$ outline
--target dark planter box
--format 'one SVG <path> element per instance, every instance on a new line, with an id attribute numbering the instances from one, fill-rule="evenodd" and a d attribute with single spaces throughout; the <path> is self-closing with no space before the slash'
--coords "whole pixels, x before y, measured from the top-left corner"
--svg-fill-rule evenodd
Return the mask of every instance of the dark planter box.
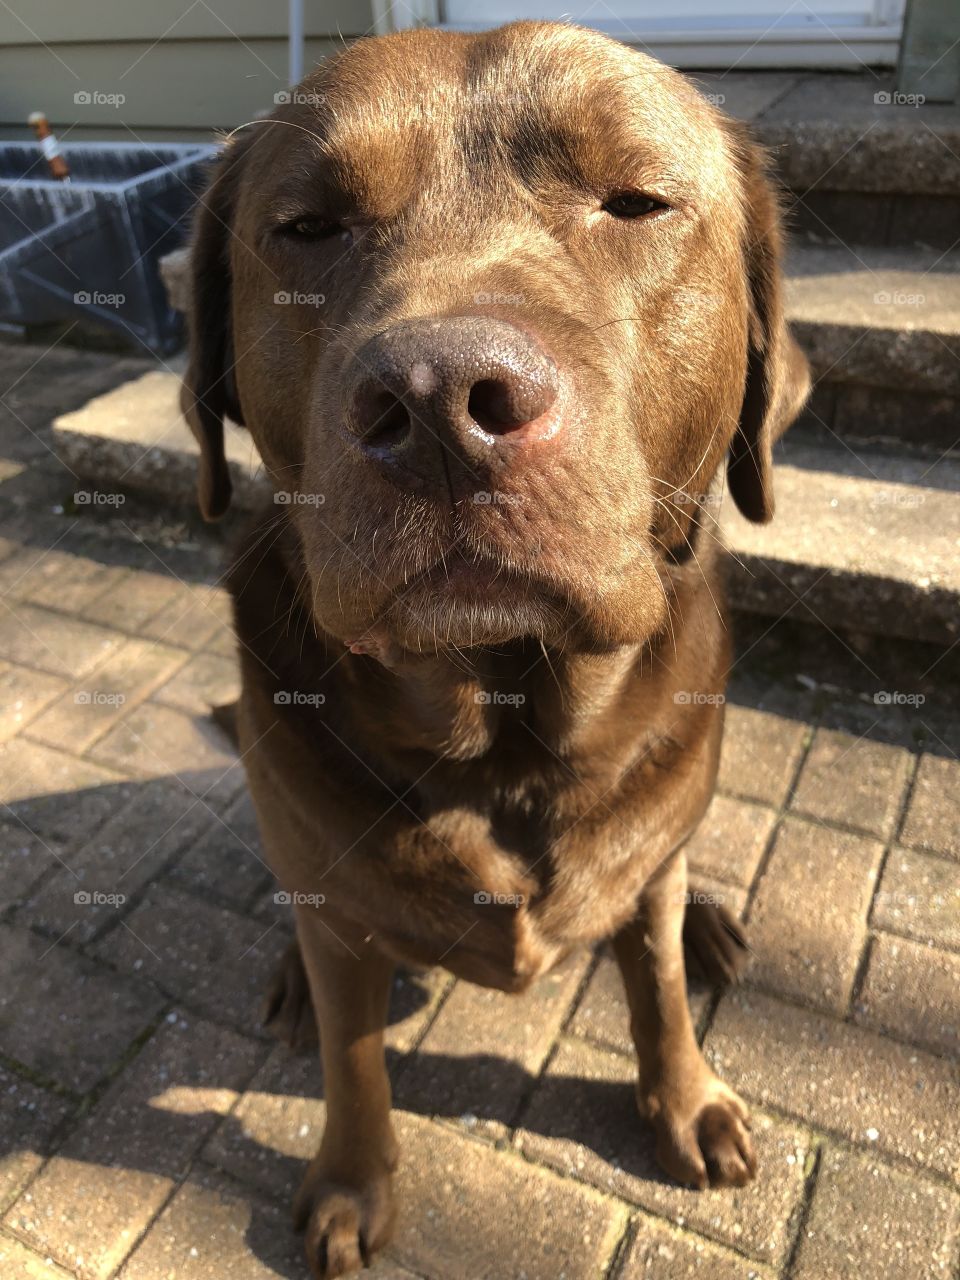
<path id="1" fill-rule="evenodd" d="M 182 318 L 169 306 L 157 267 L 158 259 L 184 242 L 188 214 L 202 188 L 207 167 L 217 148 L 211 144 L 66 143 L 62 150 L 72 173 L 69 184 L 50 179 L 38 144 L 0 142 L 0 321 L 24 329 L 73 321 L 84 329 L 108 333 L 136 349 L 164 354 L 176 349 L 181 342 Z"/>

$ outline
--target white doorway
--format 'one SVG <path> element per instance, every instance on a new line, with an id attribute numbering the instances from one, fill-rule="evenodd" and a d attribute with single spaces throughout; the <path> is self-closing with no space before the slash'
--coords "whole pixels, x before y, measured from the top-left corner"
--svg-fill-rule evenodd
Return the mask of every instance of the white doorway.
<path id="1" fill-rule="evenodd" d="M 905 0 L 729 0 L 583 0 L 551 3 L 545 0 L 384 0 L 378 5 L 381 29 L 397 29 L 426 23 L 458 30 L 479 30 L 522 18 L 563 19 L 589 26 L 646 49 L 671 65 L 689 68 L 772 68 L 779 67 L 856 68 L 861 65 L 894 66 L 897 60 Z"/>

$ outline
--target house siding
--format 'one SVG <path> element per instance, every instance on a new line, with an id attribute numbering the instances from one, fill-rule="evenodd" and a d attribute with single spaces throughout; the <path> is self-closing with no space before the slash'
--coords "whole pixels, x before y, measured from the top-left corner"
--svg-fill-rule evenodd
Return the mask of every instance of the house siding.
<path id="1" fill-rule="evenodd" d="M 287 88 L 287 7 L 282 0 L 217 0 L 215 8 L 200 0 L 53 0 L 34 0 L 22 9 L 23 19 L 0 6 L 0 138 L 28 137 L 27 118 L 31 111 L 44 110 L 58 134 L 75 139 L 208 139 L 215 131 L 231 128 L 274 106 L 274 94 Z M 373 0 L 305 0 L 305 66 L 314 65 L 347 40 L 371 32 L 373 25 Z"/>

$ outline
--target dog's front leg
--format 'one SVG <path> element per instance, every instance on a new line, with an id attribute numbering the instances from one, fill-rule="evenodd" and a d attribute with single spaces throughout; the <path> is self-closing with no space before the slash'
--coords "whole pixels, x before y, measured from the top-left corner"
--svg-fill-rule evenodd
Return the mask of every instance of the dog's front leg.
<path id="1" fill-rule="evenodd" d="M 398 1154 L 390 1119 L 391 1094 L 384 1058 L 383 1036 L 394 966 L 344 923 L 323 919 L 312 908 L 296 908 L 297 933 L 319 1028 L 327 1120 L 319 1152 L 311 1163 L 294 1203 L 295 1224 L 306 1231 L 306 1254 L 314 1277 L 325 1280 L 361 1269 L 389 1236 L 394 1215 L 391 1181 Z"/>
<path id="2" fill-rule="evenodd" d="M 643 889 L 636 916 L 612 941 L 626 989 L 631 1018 L 631 1029 L 639 1060 L 637 1095 L 641 1112 L 650 1120 L 657 1134 L 657 1159 L 669 1176 L 698 1188 L 747 1184 L 755 1174 L 756 1162 L 749 1134 L 748 1110 L 740 1098 L 712 1072 L 699 1050 L 689 1012 L 682 938 L 687 883 L 685 854 L 678 853 Z"/>

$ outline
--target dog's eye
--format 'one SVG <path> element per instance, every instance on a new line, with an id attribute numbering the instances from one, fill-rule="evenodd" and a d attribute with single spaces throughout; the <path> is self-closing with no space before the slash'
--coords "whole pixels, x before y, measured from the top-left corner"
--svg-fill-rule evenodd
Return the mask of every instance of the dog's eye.
<path id="1" fill-rule="evenodd" d="M 663 201 L 639 192 L 619 192 L 609 198 L 602 204 L 602 209 L 613 216 L 622 219 L 634 219 L 646 217 L 667 210 L 671 207 Z"/>
<path id="2" fill-rule="evenodd" d="M 343 230 L 339 223 L 319 217 L 308 216 L 297 219 L 286 224 L 284 230 L 290 235 L 300 239 L 313 240 L 319 240 L 328 238 L 337 234 Z"/>

